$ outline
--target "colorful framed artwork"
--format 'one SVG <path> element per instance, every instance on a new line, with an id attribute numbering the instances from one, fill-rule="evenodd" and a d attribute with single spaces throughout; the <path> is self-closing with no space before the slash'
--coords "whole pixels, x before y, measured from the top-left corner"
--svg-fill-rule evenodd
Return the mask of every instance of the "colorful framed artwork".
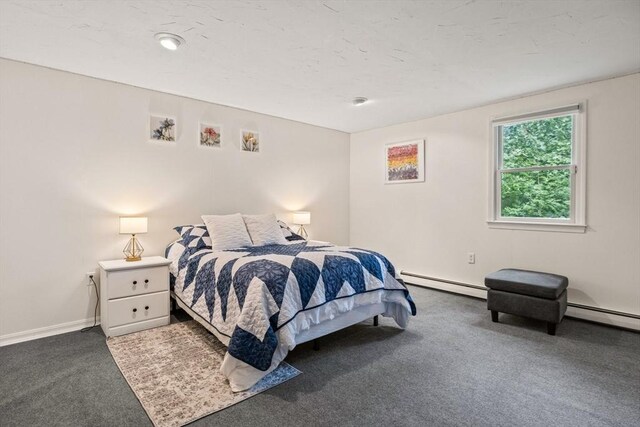
<path id="1" fill-rule="evenodd" d="M 259 133 L 254 131 L 242 130 L 241 133 L 241 150 L 251 152 L 260 152 L 260 146 Z"/>
<path id="2" fill-rule="evenodd" d="M 200 122 L 199 127 L 199 145 L 202 147 L 221 147 L 221 127 L 217 125 L 214 125 Z"/>
<path id="3" fill-rule="evenodd" d="M 159 142 L 176 142 L 177 127 L 175 118 L 151 114 L 149 122 L 150 136 L 150 141 Z"/>
<path id="4" fill-rule="evenodd" d="M 416 182 L 422 182 L 425 180 L 424 171 L 424 140 L 415 140 L 406 142 L 394 143 L 385 145 L 385 184 L 392 184 Z"/>

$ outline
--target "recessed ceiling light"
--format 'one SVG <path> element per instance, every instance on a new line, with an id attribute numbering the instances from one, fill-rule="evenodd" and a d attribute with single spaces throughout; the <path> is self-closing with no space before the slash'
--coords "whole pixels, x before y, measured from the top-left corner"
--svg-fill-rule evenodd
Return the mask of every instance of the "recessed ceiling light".
<path id="1" fill-rule="evenodd" d="M 169 50 L 175 50 L 181 45 L 187 42 L 181 37 L 177 35 L 169 33 L 155 33 L 155 39 L 159 41 L 162 46 Z"/>
<path id="2" fill-rule="evenodd" d="M 352 104 L 355 106 L 359 106 L 365 104 L 368 100 L 368 98 L 364 97 L 356 97 L 352 100 Z"/>

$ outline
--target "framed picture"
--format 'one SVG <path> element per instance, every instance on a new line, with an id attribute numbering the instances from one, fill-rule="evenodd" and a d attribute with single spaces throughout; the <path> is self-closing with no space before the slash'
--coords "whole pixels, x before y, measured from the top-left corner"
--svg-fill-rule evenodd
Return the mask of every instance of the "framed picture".
<path id="1" fill-rule="evenodd" d="M 385 184 L 391 184 L 418 182 L 422 182 L 425 180 L 424 171 L 424 140 L 415 140 L 406 142 L 394 143 L 385 145 Z"/>
<path id="2" fill-rule="evenodd" d="M 199 127 L 199 145 L 202 147 L 221 147 L 221 127 L 218 125 L 209 124 L 200 122 Z"/>
<path id="3" fill-rule="evenodd" d="M 260 150 L 260 146 L 259 133 L 254 131 L 242 130 L 241 133 L 241 151 L 257 152 L 261 151 Z"/>
<path id="4" fill-rule="evenodd" d="M 159 142 L 176 142 L 177 128 L 175 118 L 151 114 L 149 119 L 150 141 Z"/>

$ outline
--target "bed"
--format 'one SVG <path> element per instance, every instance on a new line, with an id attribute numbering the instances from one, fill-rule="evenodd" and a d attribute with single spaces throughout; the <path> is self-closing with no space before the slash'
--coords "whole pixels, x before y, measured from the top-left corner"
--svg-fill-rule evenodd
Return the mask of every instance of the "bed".
<path id="1" fill-rule="evenodd" d="M 410 316 L 416 313 L 415 305 L 402 281 L 396 279 L 394 266 L 383 256 L 372 251 L 301 239 L 283 225 L 283 232 L 287 237 L 287 243 L 240 247 L 232 250 L 212 250 L 205 226 L 192 225 L 175 228 L 182 237 L 167 246 L 166 255 L 170 261 L 170 280 L 172 296 L 177 304 L 228 347 L 221 369 L 234 392 L 246 390 L 278 366 L 290 350 L 301 344 L 378 315 L 392 317 L 401 329 L 406 327 Z"/>

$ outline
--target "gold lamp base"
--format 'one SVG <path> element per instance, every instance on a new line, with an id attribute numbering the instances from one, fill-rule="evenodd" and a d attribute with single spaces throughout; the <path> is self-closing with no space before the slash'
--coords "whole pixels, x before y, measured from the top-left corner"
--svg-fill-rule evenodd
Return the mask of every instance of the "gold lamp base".
<path id="1" fill-rule="evenodd" d="M 125 260 L 131 262 L 135 261 L 139 261 L 143 258 L 141 256 L 144 251 L 144 249 L 136 238 L 134 233 L 131 238 L 125 247 L 123 251 L 125 255 Z"/>
<path id="2" fill-rule="evenodd" d="M 305 229 L 303 225 L 300 225 L 299 229 L 297 230 L 297 234 L 304 238 L 306 240 L 308 240 L 308 234 Z"/>

